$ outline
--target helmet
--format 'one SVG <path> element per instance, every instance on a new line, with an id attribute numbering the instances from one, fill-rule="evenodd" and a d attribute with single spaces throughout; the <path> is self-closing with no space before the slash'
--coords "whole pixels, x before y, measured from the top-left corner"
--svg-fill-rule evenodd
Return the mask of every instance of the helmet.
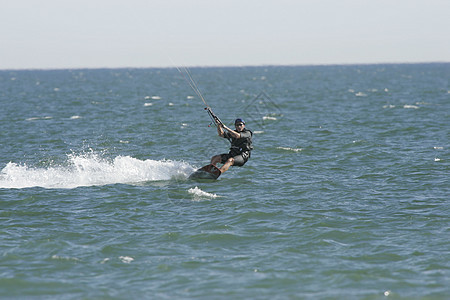
<path id="1" fill-rule="evenodd" d="M 245 121 L 243 119 L 239 118 L 237 118 L 234 123 L 234 124 L 241 123 L 245 124 Z"/>

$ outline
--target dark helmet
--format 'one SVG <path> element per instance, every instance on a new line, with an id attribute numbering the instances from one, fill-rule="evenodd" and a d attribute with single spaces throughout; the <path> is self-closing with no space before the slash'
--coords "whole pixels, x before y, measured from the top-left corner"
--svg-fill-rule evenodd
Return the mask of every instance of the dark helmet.
<path id="1" fill-rule="evenodd" d="M 234 123 L 234 124 L 241 123 L 245 124 L 245 121 L 243 119 L 239 118 L 237 118 Z"/>

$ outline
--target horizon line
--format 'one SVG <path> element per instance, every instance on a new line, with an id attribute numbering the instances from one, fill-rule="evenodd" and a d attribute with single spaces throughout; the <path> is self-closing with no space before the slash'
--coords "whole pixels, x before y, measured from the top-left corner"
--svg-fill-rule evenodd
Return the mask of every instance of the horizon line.
<path id="1" fill-rule="evenodd" d="M 193 68 L 239 68 L 252 67 L 256 68 L 261 67 L 310 67 L 314 66 L 318 67 L 335 66 L 359 66 L 382 65 L 404 65 L 427 64 L 448 64 L 450 61 L 432 61 L 410 62 L 371 62 L 337 63 L 320 63 L 298 64 L 256 64 L 216 65 L 181 65 L 182 67 Z M 46 71 L 69 70 L 93 70 L 116 69 L 172 69 L 180 66 L 170 65 L 172 66 L 122 66 L 108 67 L 106 66 L 90 67 L 36 67 L 24 68 L 20 67 L 16 68 L 0 68 L 0 71 Z"/>

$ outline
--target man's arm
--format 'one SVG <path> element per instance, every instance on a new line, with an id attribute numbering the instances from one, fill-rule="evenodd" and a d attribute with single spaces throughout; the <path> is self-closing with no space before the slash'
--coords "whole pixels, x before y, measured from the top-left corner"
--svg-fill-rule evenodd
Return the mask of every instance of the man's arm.
<path id="1" fill-rule="evenodd" d="M 220 137 L 224 137 L 224 132 L 223 128 L 221 124 L 218 124 L 217 129 L 218 134 Z"/>
<path id="2" fill-rule="evenodd" d="M 232 137 L 236 138 L 240 138 L 241 136 L 241 134 L 231 129 L 225 125 L 223 125 L 223 128 L 227 130 L 231 135 Z"/>

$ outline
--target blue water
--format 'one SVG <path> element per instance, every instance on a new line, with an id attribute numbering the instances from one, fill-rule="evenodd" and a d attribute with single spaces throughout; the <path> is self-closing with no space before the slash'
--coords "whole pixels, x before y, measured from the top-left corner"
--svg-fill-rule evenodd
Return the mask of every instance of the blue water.
<path id="1" fill-rule="evenodd" d="M 233 167 L 216 181 L 194 181 L 186 179 L 195 169 L 208 163 L 211 156 L 228 151 L 228 142 L 218 137 L 201 101 L 177 69 L 124 69 L 0 71 L 0 298 L 13 299 L 383 299 L 450 299 L 450 242 L 449 211 L 450 64 L 439 64 L 204 68 L 191 68 L 191 73 L 205 99 L 219 117 L 230 126 L 236 117 L 243 117 L 254 134 L 254 150 L 248 163 L 242 168 Z"/>

